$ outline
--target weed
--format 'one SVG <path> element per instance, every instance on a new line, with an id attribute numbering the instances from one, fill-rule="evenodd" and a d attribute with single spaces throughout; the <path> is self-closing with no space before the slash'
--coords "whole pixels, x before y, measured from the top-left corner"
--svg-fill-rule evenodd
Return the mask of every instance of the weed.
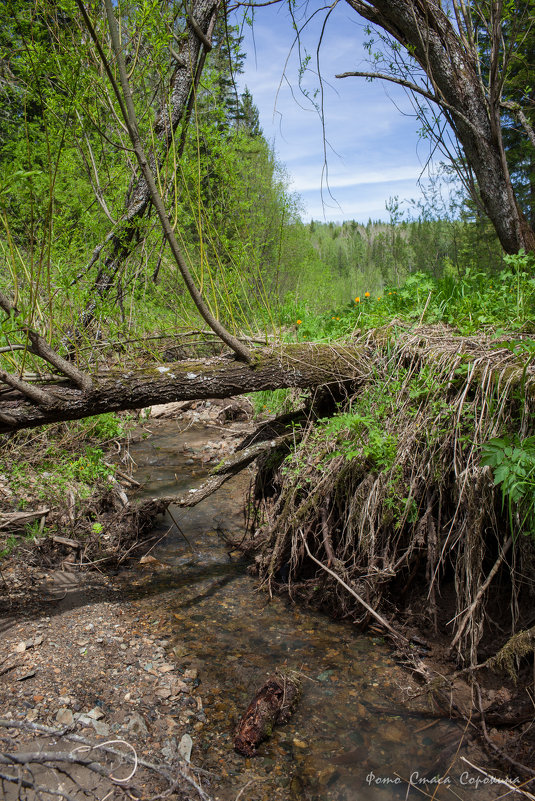
<path id="1" fill-rule="evenodd" d="M 310 393 L 305 390 L 298 390 L 290 388 L 273 390 L 266 390 L 248 394 L 248 397 L 253 405 L 255 416 L 266 415 L 279 415 L 299 410 L 303 407 L 304 401 L 308 398 Z"/>
<path id="2" fill-rule="evenodd" d="M 495 486 L 501 486 L 502 494 L 502 502 L 507 508 L 511 532 L 520 532 L 535 538 L 535 435 L 522 439 L 516 434 L 490 439 L 482 448 L 481 465 L 492 467 Z"/>

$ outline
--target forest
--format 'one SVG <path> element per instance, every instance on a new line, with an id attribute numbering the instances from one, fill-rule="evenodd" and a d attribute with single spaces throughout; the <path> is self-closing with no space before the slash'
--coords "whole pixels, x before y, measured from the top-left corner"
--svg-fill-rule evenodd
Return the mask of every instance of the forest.
<path id="1" fill-rule="evenodd" d="M 262 127 L 254 95 L 236 88 L 245 65 L 244 28 L 261 17 L 264 3 L 209 0 L 0 0 L 0 438 L 0 630 L 53 616 L 42 599 L 48 575 L 71 570 L 87 585 L 129 571 L 126 584 L 152 552 L 154 528 L 165 513 L 190 544 L 173 515 L 213 498 L 227 482 L 248 479 L 240 500 L 247 525 L 230 543 L 269 600 L 277 597 L 350 626 L 354 636 L 379 636 L 415 683 L 431 717 L 453 721 L 476 740 L 482 775 L 496 778 L 495 792 L 534 797 L 535 509 L 535 119 L 533 3 L 487 0 L 346 0 L 347 11 L 370 27 L 377 50 L 368 53 L 369 69 L 339 74 L 336 79 L 398 84 L 410 94 L 421 133 L 441 162 L 440 175 L 418 202 L 406 203 L 393 193 L 380 220 L 332 222 L 305 218 L 302 202 Z M 5 799 L 206 798 L 294 799 L 397 798 L 396 794 L 345 795 L 332 765 L 290 779 L 274 793 L 251 772 L 219 786 L 187 743 L 200 734 L 181 719 L 179 758 L 141 750 L 142 778 L 116 779 L 114 757 L 132 766 L 131 754 L 105 749 L 93 760 L 70 751 L 77 726 L 75 719 L 42 716 L 38 702 L 19 708 L 36 640 L 20 635 L 1 651 L 0 786 Z M 152 428 L 150 410 L 169 403 L 195 432 L 204 413 L 224 433 L 205 460 L 202 485 L 176 489 L 135 498 L 139 483 L 128 448 Z M 298 44 L 307 22 L 318 14 L 327 26 L 332 8 L 281 1 Z M 284 707 L 290 674 L 284 674 L 283 711 L 271 709 L 248 755 L 295 711 Z M 38 735 L 59 737 L 58 755 L 38 750 Z M 307 682 L 296 694 L 297 716 L 306 703 Z M 84 787 L 83 770 L 101 778 L 94 788 Z M 182 679 L 197 682 L 197 663 L 181 673 Z M 67 763 L 81 771 L 59 781 Z M 461 741 L 450 764 L 433 769 L 448 777 Z M 294 752 L 305 748 L 296 729 Z M 449 189 L 444 203 L 438 180 Z"/>

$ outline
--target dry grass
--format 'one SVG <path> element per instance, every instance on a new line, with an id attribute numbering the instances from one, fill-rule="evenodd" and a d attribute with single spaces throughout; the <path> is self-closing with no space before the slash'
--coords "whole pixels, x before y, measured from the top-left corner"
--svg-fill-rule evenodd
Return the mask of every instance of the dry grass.
<path id="1" fill-rule="evenodd" d="M 516 629 L 521 598 L 535 588 L 534 549 L 531 539 L 508 531 L 499 490 L 494 485 L 490 468 L 480 466 L 481 444 L 508 431 L 527 437 L 532 431 L 535 371 L 531 363 L 485 337 L 457 337 L 442 325 L 414 329 L 395 323 L 368 334 L 363 342 L 370 350 L 375 378 L 346 400 L 342 418 L 310 425 L 300 445 L 290 455 L 270 460 L 260 479 L 276 489 L 271 500 L 256 496 L 256 520 L 249 544 L 255 552 L 259 573 L 267 587 L 288 582 L 289 590 L 341 615 L 364 622 L 367 618 L 340 584 L 306 558 L 305 541 L 315 556 L 329 566 L 373 607 L 387 613 L 408 607 L 411 598 L 420 598 L 419 619 L 449 632 L 460 657 L 476 664 L 479 644 L 489 623 L 490 601 L 496 584 L 500 585 L 501 612 L 508 605 L 507 623 L 509 635 Z M 448 625 L 441 593 L 446 586 L 455 588 L 455 610 Z M 496 577 L 487 588 L 485 581 L 494 564 Z M 510 532 L 515 543 L 507 554 Z"/>

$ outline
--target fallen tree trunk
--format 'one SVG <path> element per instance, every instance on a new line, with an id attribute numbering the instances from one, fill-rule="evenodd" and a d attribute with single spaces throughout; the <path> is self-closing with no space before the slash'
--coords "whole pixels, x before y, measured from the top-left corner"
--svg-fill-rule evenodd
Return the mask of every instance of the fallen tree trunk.
<path id="1" fill-rule="evenodd" d="M 234 747 L 240 754 L 250 757 L 255 755 L 258 745 L 265 739 L 271 736 L 275 725 L 287 722 L 295 709 L 300 695 L 300 687 L 295 677 L 282 673 L 277 672 L 274 676 L 269 677 L 253 698 L 239 724 L 234 739 Z"/>
<path id="2" fill-rule="evenodd" d="M 364 346 L 293 344 L 255 352 L 254 363 L 248 364 L 227 357 L 183 361 L 163 366 L 153 366 L 92 376 L 93 383 L 89 392 L 65 383 L 42 385 L 39 393 L 25 394 L 25 384 L 21 381 L 21 388 L 13 388 L 4 394 L 0 408 L 0 434 L 61 421 L 78 419 L 107 412 L 144 408 L 151 405 L 183 400 L 198 400 L 216 398 L 226 398 L 250 392 L 288 387 L 305 388 L 349 380 L 362 380 L 369 375 L 369 359 Z M 41 394 L 45 400 L 40 402 Z"/>

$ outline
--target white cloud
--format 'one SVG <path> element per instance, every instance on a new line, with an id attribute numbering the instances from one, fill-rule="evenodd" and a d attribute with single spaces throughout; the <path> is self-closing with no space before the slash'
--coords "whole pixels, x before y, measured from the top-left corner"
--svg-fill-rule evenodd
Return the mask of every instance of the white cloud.
<path id="1" fill-rule="evenodd" d="M 373 184 L 392 184 L 402 181 L 418 180 L 422 168 L 418 166 L 408 166 L 404 167 L 385 167 L 373 170 L 366 170 L 337 175 L 329 174 L 328 182 L 325 178 L 323 184 L 324 191 L 329 188 L 332 190 L 342 188 L 358 187 Z M 322 187 L 321 170 L 317 169 L 308 174 L 301 173 L 292 179 L 291 191 L 303 192 L 313 190 L 320 191 Z"/>
<path id="2" fill-rule="evenodd" d="M 311 102 L 299 92 L 297 49 L 287 58 L 295 35 L 287 13 L 275 5 L 255 10 L 256 59 L 253 51 L 250 30 L 246 30 L 245 48 L 248 53 L 244 75 L 240 77 L 240 87 L 248 86 L 260 111 L 260 121 L 266 138 L 273 142 L 279 160 L 286 165 L 291 181 L 291 190 L 302 194 L 308 216 L 338 220 L 348 217 L 352 219 L 385 218 L 385 202 L 390 196 L 411 197 L 419 195 L 418 182 L 427 154 L 419 145 L 416 122 L 407 96 L 401 87 L 356 78 L 334 79 L 336 73 L 358 69 L 366 69 L 363 26 L 359 17 L 345 7 L 337 5 L 327 26 L 321 51 L 321 69 L 324 85 L 325 132 L 329 173 L 328 186 L 324 180 L 322 193 L 322 166 L 324 162 L 324 134 L 320 119 Z M 304 83 L 312 94 L 319 86 L 315 58 L 320 22 L 319 18 L 303 36 L 304 45 L 312 57 L 309 63 L 310 74 L 305 74 Z M 322 198 L 329 199 L 329 189 L 342 207 L 342 212 L 332 200 L 329 207 L 323 207 Z M 288 80 L 280 79 L 285 68 Z"/>

